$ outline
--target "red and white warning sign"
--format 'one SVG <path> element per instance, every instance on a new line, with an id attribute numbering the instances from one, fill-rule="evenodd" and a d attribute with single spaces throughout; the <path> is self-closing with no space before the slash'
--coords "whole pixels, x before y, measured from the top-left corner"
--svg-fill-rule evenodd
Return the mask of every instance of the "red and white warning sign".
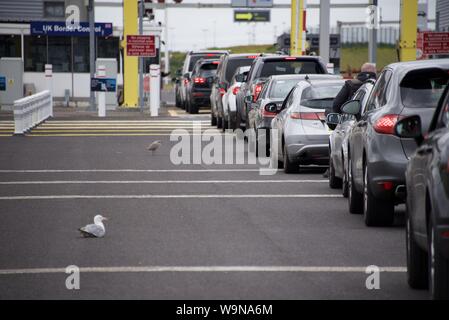
<path id="1" fill-rule="evenodd" d="M 127 52 L 127 56 L 150 57 L 156 57 L 156 52 L 155 35 L 128 35 L 126 41 Z"/>
<path id="2" fill-rule="evenodd" d="M 449 32 L 419 32 L 417 39 L 417 58 L 423 58 L 428 55 L 434 55 L 449 54 Z"/>

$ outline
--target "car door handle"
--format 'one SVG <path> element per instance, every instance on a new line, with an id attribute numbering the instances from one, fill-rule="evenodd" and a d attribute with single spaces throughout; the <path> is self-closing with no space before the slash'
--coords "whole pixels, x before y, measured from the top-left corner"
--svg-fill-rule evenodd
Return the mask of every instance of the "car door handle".
<path id="1" fill-rule="evenodd" d="M 357 127 L 365 127 L 367 125 L 367 121 L 360 121 L 359 123 L 358 121 Z"/>
<path id="2" fill-rule="evenodd" d="M 429 146 L 423 146 L 425 147 L 421 147 L 417 149 L 417 153 L 421 155 L 429 154 L 429 153 L 433 152 L 433 148 Z"/>

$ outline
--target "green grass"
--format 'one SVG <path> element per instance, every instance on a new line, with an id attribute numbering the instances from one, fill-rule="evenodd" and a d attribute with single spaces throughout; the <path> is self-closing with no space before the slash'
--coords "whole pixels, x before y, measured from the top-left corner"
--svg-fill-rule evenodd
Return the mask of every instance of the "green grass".
<path id="1" fill-rule="evenodd" d="M 364 45 L 360 45 L 344 46 L 341 50 L 341 57 L 340 68 L 342 72 L 358 72 L 362 64 L 368 61 L 368 44 Z M 394 46 L 380 45 L 377 49 L 377 62 L 376 66 L 379 71 L 384 67 L 389 64 L 398 61 L 397 56 L 396 50 Z"/>
<path id="2" fill-rule="evenodd" d="M 358 72 L 362 64 L 368 61 L 368 44 L 361 44 L 359 45 L 344 46 L 341 50 L 341 61 L 340 66 L 341 72 Z M 377 68 L 379 71 L 385 66 L 391 63 L 398 61 L 395 46 L 379 45 L 377 51 Z M 249 46 L 237 46 L 221 48 L 208 48 L 212 50 L 228 50 L 232 53 L 272 53 L 276 52 L 276 47 L 273 45 L 251 45 Z M 186 52 L 172 52 L 170 62 L 171 68 L 171 75 L 175 76 L 176 70 L 181 68 L 185 58 Z"/>

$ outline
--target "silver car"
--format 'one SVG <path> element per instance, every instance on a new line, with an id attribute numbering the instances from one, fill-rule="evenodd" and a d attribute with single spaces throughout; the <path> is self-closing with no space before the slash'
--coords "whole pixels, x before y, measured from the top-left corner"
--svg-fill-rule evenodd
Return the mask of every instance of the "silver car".
<path id="1" fill-rule="evenodd" d="M 329 152 L 330 156 L 329 161 L 329 187 L 335 189 L 342 188 L 343 196 L 347 198 L 348 192 L 347 165 L 348 156 L 347 158 L 348 150 L 348 135 L 352 127 L 356 121 L 354 115 L 344 114 L 329 114 L 327 119 L 336 119 L 337 125 L 330 135 L 329 140 Z M 369 96 L 375 83 L 375 79 L 370 79 L 361 86 L 354 95 L 351 100 L 357 100 L 361 102 L 363 112 Z"/>
<path id="2" fill-rule="evenodd" d="M 284 101 L 279 114 L 273 119 L 271 124 L 272 130 L 277 130 L 276 134 L 272 131 L 271 140 L 272 149 L 271 156 L 278 159 L 278 163 L 279 167 L 283 167 L 286 173 L 299 172 L 299 165 L 328 165 L 329 161 L 329 154 L 328 145 L 330 130 L 326 123 L 326 119 L 325 114 L 326 110 L 330 110 L 334 99 L 344 84 L 346 80 L 305 80 L 299 82 L 290 92 Z M 272 147 L 277 146 L 277 151 Z"/>

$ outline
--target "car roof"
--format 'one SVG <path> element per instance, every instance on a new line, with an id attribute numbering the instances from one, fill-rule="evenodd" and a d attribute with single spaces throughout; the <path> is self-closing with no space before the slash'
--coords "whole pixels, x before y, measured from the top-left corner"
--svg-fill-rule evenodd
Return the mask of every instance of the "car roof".
<path id="1" fill-rule="evenodd" d="M 264 55 L 257 58 L 264 61 L 277 60 L 285 58 L 295 58 L 306 61 L 306 60 L 315 61 L 319 61 L 323 59 L 319 56 L 294 56 L 282 55 L 272 54 L 274 55 L 270 55 L 266 56 Z"/>
<path id="2" fill-rule="evenodd" d="M 240 53 L 238 54 L 229 54 L 227 57 L 227 59 L 242 58 L 248 57 L 252 57 L 256 58 L 260 56 L 260 54 L 258 53 Z"/>
<path id="3" fill-rule="evenodd" d="M 212 53 L 223 54 L 229 53 L 229 51 L 223 50 L 202 50 L 198 51 L 191 51 L 190 50 L 189 55 L 202 54 Z"/>
<path id="4" fill-rule="evenodd" d="M 387 65 L 384 69 L 391 69 L 398 78 L 401 79 L 409 72 L 413 70 L 416 70 L 430 68 L 436 68 L 449 69 L 449 59 L 439 59 L 423 60 L 403 62 L 398 62 Z"/>
<path id="5" fill-rule="evenodd" d="M 273 75 L 269 77 L 269 81 L 288 80 L 296 80 L 294 79 L 302 80 L 306 78 L 307 77 L 312 80 L 314 79 L 322 81 L 327 79 L 331 80 L 336 79 L 342 79 L 342 77 L 338 75 L 326 74 L 290 74 L 286 75 Z"/>
<path id="6" fill-rule="evenodd" d="M 323 86 L 328 86 L 332 85 L 339 84 L 343 85 L 344 84 L 346 80 L 342 79 L 330 79 L 328 80 L 307 80 L 301 81 L 295 86 L 303 86 L 307 84 L 309 86 L 316 86 L 314 87 Z"/>

